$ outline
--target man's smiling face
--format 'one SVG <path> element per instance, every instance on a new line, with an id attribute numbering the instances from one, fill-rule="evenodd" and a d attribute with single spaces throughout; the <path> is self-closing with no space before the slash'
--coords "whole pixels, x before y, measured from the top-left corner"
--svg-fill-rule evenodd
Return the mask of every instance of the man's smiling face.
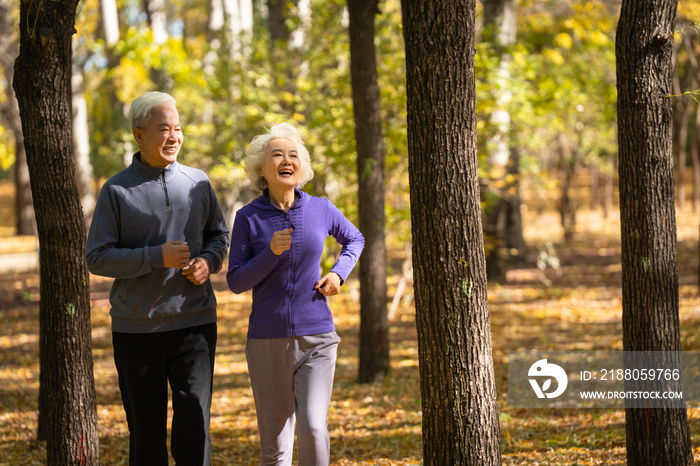
<path id="1" fill-rule="evenodd" d="M 159 168 L 166 168 L 175 162 L 183 141 L 183 135 L 178 113 L 175 108 L 159 106 L 151 109 L 151 116 L 146 126 L 134 128 L 133 133 L 141 151 L 141 162 L 147 165 Z"/>

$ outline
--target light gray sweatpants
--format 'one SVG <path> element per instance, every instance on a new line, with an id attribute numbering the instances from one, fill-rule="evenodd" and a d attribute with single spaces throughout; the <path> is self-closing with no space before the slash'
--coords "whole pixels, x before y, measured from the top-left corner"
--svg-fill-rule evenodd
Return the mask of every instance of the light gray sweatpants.
<path id="1" fill-rule="evenodd" d="M 246 349 L 248 368 L 255 402 L 261 447 L 261 466 L 292 466 L 295 416 L 298 442 L 298 466 L 328 466 L 330 462 L 330 441 L 327 425 L 327 417 L 331 396 L 339 336 L 334 332 L 322 334 L 274 339 L 248 339 Z"/>

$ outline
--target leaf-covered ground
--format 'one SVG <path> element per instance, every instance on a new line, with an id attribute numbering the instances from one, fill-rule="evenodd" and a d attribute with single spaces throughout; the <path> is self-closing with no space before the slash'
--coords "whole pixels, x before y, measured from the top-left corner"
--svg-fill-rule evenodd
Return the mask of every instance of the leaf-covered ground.
<path id="1" fill-rule="evenodd" d="M 624 411 L 611 410 L 550 410 L 514 409 L 507 406 L 507 353 L 514 350 L 621 350 L 621 276 L 618 218 L 602 219 L 598 213 L 581 213 L 577 241 L 571 248 L 563 247 L 556 217 L 552 214 L 526 218 L 526 236 L 531 248 L 531 264 L 526 268 L 509 272 L 507 285 L 490 287 L 489 294 L 493 347 L 501 423 L 503 461 L 504 465 L 625 465 L 625 438 Z M 356 384 L 359 321 L 356 282 L 351 280 L 341 296 L 333 298 L 331 303 L 341 341 L 333 398 L 329 418 L 333 465 L 421 465 L 421 410 L 414 311 L 410 294 L 403 299 L 391 327 L 392 375 L 382 383 L 370 386 Z M 39 279 L 36 273 L 0 273 L 0 465 L 44 465 L 45 451 L 43 444 L 34 440 L 37 420 L 38 373 L 38 301 Z M 219 302 L 219 336 L 211 432 L 213 440 L 213 464 L 218 465 L 257 465 L 257 439 L 254 408 L 243 354 L 250 297 L 230 294 L 220 273 L 214 280 Z M 108 311 L 109 280 L 91 277 L 94 362 L 98 407 L 101 461 L 106 465 L 127 464 L 128 438 L 112 356 Z M 682 343 L 684 350 L 700 350 L 700 300 L 697 287 L 698 247 L 698 219 L 688 211 L 678 216 Z M 700 409 L 689 409 L 695 459 L 700 461 Z M 560 261 L 560 274 L 553 268 L 542 271 L 535 266 L 535 259 L 542 250 Z M 392 293 L 398 277 L 391 276 Z"/>

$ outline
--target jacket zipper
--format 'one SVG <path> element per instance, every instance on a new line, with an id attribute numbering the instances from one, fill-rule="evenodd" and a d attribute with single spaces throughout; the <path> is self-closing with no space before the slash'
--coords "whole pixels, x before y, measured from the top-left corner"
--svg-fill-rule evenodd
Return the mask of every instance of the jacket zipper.
<path id="1" fill-rule="evenodd" d="M 293 255 L 294 247 L 294 241 L 292 241 L 292 246 L 289 251 L 290 255 L 290 276 L 289 281 L 290 285 L 289 302 L 289 310 L 290 320 L 291 334 L 294 335 L 295 333 L 295 327 L 293 318 L 293 314 L 291 306 L 294 296 L 294 286 L 295 284 L 293 280 L 294 274 L 294 253 Z M 291 220 L 291 217 L 289 213 L 287 213 L 287 219 L 291 225 L 294 230 L 295 227 Z"/>
<path id="2" fill-rule="evenodd" d="M 165 177 L 165 170 L 162 170 L 162 183 L 164 191 L 165 197 L 166 207 L 169 208 L 170 206 L 170 202 L 167 185 Z"/>

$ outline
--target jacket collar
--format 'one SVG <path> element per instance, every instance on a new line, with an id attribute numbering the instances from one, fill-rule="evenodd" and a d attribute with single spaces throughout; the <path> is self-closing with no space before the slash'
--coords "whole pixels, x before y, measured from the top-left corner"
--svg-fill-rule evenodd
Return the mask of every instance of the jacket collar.
<path id="1" fill-rule="evenodd" d="M 132 156 L 132 165 L 129 167 L 137 173 L 151 179 L 160 178 L 164 172 L 166 181 L 172 180 L 180 172 L 180 164 L 176 161 L 167 168 L 165 169 L 154 167 L 145 164 L 140 160 L 141 154 L 139 150 Z"/>
<path id="2" fill-rule="evenodd" d="M 269 193 L 269 189 L 267 188 L 263 190 L 263 195 L 258 197 L 254 202 L 258 207 L 266 210 L 281 211 L 278 207 L 271 203 L 268 197 Z M 311 196 L 305 192 L 301 191 L 297 188 L 295 188 L 295 195 L 296 199 L 290 210 L 294 210 L 302 207 L 308 200 Z"/>

